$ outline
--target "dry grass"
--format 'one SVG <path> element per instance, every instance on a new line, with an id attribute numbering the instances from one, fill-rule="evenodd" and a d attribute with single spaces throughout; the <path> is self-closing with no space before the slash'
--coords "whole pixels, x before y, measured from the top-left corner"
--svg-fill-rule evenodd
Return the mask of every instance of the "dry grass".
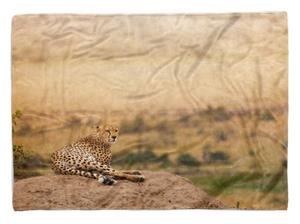
<path id="1" fill-rule="evenodd" d="M 232 166 L 242 171 L 248 169 L 252 162 L 258 162 L 263 169 L 272 170 L 281 164 L 282 160 L 286 158 L 286 150 L 284 146 L 287 142 L 287 134 L 286 111 L 273 112 L 274 120 L 262 120 L 259 124 L 253 127 L 252 115 L 235 115 L 230 120 L 218 122 L 212 121 L 203 116 L 191 115 L 189 120 L 182 122 L 180 118 L 161 117 L 153 121 L 144 114 L 144 119 L 148 129 L 140 132 L 126 133 L 121 133 L 118 143 L 113 146 L 113 150 L 115 154 L 130 151 L 135 152 L 138 148 L 149 147 L 157 154 L 168 153 L 173 161 L 179 153 L 189 153 L 202 160 L 203 154 L 206 149 L 212 152 L 218 151 L 222 151 L 229 155 Z M 70 124 L 67 120 L 61 126 L 49 122 L 48 116 L 36 121 L 28 119 L 34 115 L 24 115 L 25 119 L 21 118 L 14 138 L 14 144 L 20 144 L 47 159 L 52 152 L 92 132 L 94 128 L 92 124 L 85 124 L 80 120 Z M 32 126 L 27 133 L 20 132 L 24 124 Z M 160 130 L 157 126 L 164 122 L 165 126 Z M 39 123 L 40 127 L 35 128 L 35 123 Z M 64 119 L 60 115 L 60 120 Z M 241 125 L 241 119 L 244 123 Z M 251 164 L 255 166 L 258 164 Z"/>

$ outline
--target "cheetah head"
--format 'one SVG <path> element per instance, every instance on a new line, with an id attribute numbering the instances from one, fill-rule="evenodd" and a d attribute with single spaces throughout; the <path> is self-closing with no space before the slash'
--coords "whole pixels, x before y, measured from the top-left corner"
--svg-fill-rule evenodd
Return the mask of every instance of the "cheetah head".
<path id="1" fill-rule="evenodd" d="M 117 138 L 118 138 L 119 130 L 118 128 L 110 125 L 106 125 L 99 127 L 98 125 L 97 128 L 97 132 L 105 142 L 110 143 L 112 144 L 116 142 Z"/>

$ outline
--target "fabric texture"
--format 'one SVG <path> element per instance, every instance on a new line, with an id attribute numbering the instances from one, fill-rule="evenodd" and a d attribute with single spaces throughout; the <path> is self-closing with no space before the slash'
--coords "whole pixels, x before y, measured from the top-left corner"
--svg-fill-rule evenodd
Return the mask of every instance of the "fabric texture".
<path id="1" fill-rule="evenodd" d="M 16 210 L 41 209 L 140 209 L 209 208 L 265 209 L 286 209 L 288 202 L 287 188 L 288 108 L 288 42 L 287 15 L 283 12 L 269 13 L 193 14 L 155 15 L 89 15 L 55 14 L 18 15 L 13 18 L 12 31 L 12 73 L 13 89 L 12 98 L 14 173 L 14 205 Z M 118 127 L 120 131 L 118 139 L 112 146 L 112 167 L 117 170 L 140 170 L 145 173 L 145 182 L 137 183 L 120 180 L 116 186 L 105 186 L 90 178 L 75 176 L 54 176 L 50 162 L 50 155 L 57 150 L 95 132 L 97 126 L 106 124 Z M 198 197 L 188 201 L 188 195 Z"/>

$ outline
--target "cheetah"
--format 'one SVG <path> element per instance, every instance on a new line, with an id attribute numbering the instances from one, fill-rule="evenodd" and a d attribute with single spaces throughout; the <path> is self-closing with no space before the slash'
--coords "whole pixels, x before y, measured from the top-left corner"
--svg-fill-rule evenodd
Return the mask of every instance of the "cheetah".
<path id="1" fill-rule="evenodd" d="M 124 179 L 135 182 L 141 182 L 145 179 L 140 171 L 122 171 L 116 170 L 111 167 L 112 152 L 111 151 L 111 145 L 116 142 L 119 133 L 119 129 L 110 125 L 106 125 L 99 127 L 97 126 L 96 132 L 73 143 L 65 146 L 51 155 L 52 169 L 56 174 L 71 175 L 77 175 L 97 179 L 101 183 L 107 185 L 117 184 L 116 179 Z"/>

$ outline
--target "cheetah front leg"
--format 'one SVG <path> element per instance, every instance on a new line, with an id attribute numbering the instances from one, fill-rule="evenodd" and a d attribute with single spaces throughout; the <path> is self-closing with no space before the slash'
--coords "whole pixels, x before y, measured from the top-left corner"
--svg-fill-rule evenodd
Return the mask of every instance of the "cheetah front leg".
<path id="1" fill-rule="evenodd" d="M 140 174 L 140 171 L 139 174 L 135 173 L 136 174 L 125 173 L 124 171 L 120 171 L 114 170 L 113 171 L 109 171 L 109 175 L 110 175 L 117 179 L 124 179 L 134 182 L 143 182 L 145 180 L 144 176 Z M 129 172 L 133 173 L 130 171 L 129 171 Z"/>
<path id="2" fill-rule="evenodd" d="M 99 182 L 105 185 L 112 185 L 117 183 L 117 181 L 112 178 L 101 174 L 100 172 L 92 170 L 85 170 L 73 168 L 71 168 L 64 173 L 65 174 L 78 175 L 80 176 L 97 179 Z"/>
<path id="3" fill-rule="evenodd" d="M 140 175 L 140 172 L 133 174 L 129 174 L 122 171 L 118 171 L 106 165 L 102 165 L 102 164 L 96 161 L 88 161 L 84 164 L 84 168 L 89 171 L 97 171 L 103 176 L 107 176 L 104 179 L 112 177 L 112 178 L 119 179 L 125 179 L 134 182 L 143 182 L 145 178 L 143 177 L 145 176 Z M 101 182 L 103 181 L 103 177 L 99 177 L 97 181 Z M 130 171 L 133 172 L 135 171 Z"/>
<path id="4" fill-rule="evenodd" d="M 120 171 L 126 174 L 137 175 L 142 175 L 142 173 L 138 170 L 122 170 Z"/>

